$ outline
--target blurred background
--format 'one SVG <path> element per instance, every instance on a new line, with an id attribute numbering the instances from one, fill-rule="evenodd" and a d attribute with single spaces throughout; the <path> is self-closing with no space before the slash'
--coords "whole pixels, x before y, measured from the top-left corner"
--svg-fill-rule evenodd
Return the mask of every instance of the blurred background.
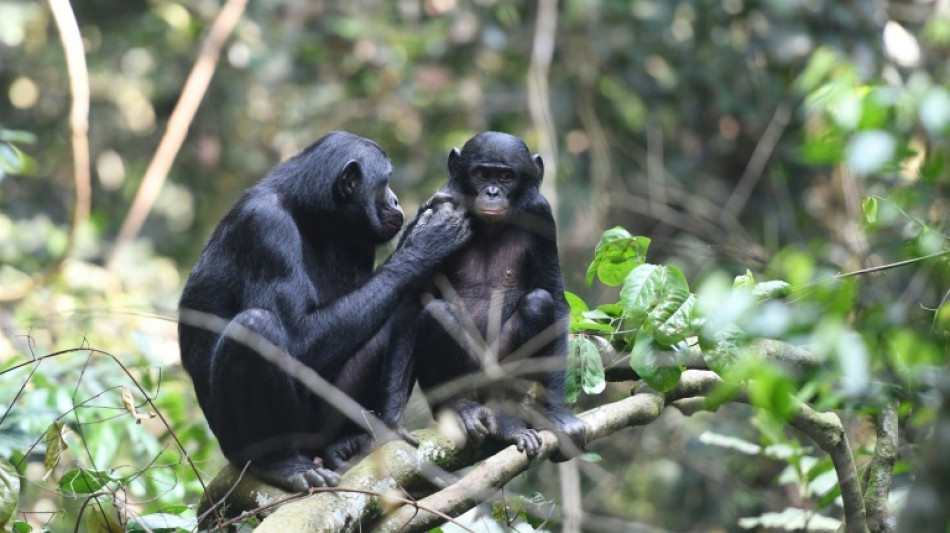
<path id="1" fill-rule="evenodd" d="M 0 376 L 0 454 L 23 476 L 22 519 L 71 531 L 85 494 L 45 479 L 49 428 L 57 419 L 66 423 L 64 442 L 71 446 L 51 468 L 57 472 L 79 467 L 116 476 L 102 486 L 122 486 L 122 505 L 83 517 L 89 532 L 120 526 L 123 509 L 183 515 L 202 490 L 171 436 L 174 432 L 208 480 L 222 463 L 178 360 L 174 320 L 182 283 L 214 226 L 240 194 L 278 163 L 331 130 L 345 130 L 376 140 L 395 163 L 392 186 L 409 215 L 444 182 L 447 152 L 482 130 L 502 130 L 522 137 L 546 159 L 545 193 L 556 209 L 565 287 L 593 304 L 616 300 L 616 289 L 583 281 L 601 231 L 618 225 L 653 239 L 649 261 L 677 264 L 692 281 L 720 272 L 802 280 L 938 253 L 947 248 L 948 184 L 950 2 L 943 0 L 568 0 L 543 2 L 478 0 L 251 1 L 224 44 L 212 79 L 182 146 L 140 228 L 113 249 L 206 34 L 223 4 L 214 0 L 92 0 L 73 4 L 85 52 L 91 97 L 88 124 L 91 183 L 90 214 L 75 223 L 76 189 L 70 123 L 71 94 L 65 52 L 47 2 L 4 0 L 0 7 L 0 368 L 60 350 L 82 348 Z M 621 433 L 592 447 L 601 459 L 580 466 L 586 531 L 740 531 L 738 519 L 812 503 L 817 491 L 784 458 L 744 453 L 707 435 L 723 435 L 765 445 L 777 438 L 750 408 L 733 407 L 690 418 L 669 411 L 655 424 Z M 883 347 L 901 343 L 914 358 L 901 364 L 946 370 L 950 269 L 945 258 L 859 281 L 827 295 L 822 310 L 859 333 L 870 371 L 892 375 Z M 542 503 L 559 497 L 556 467 L 545 463 L 510 488 Z M 123 386 L 143 412 L 160 409 L 171 426 L 123 417 Z M 628 395 L 629 384 L 617 384 L 582 407 Z M 850 428 L 858 442 L 874 430 L 855 421 Z M 416 425 L 425 423 L 425 407 L 414 399 Z M 861 201 L 879 198 L 873 221 Z"/>

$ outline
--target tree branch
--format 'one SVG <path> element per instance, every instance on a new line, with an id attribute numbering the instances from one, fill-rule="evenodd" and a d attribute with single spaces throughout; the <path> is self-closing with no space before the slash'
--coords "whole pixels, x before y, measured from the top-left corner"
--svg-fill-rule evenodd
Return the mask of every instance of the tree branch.
<path id="1" fill-rule="evenodd" d="M 871 533 L 893 533 L 896 528 L 896 521 L 888 506 L 888 497 L 893 476 L 893 470 L 898 454 L 898 427 L 897 402 L 889 402 L 875 418 L 877 438 L 873 458 L 868 468 L 868 483 L 865 493 L 865 501 L 868 517 L 868 525 Z"/>
<path id="2" fill-rule="evenodd" d="M 152 159 L 147 168 L 133 203 L 121 227 L 107 263 L 111 264 L 122 247 L 138 235 L 167 177 L 168 172 L 178 153 L 187 135 L 191 123 L 206 92 L 214 73 L 219 56 L 226 40 L 238 22 L 246 6 L 247 0 L 228 0 L 219 13 L 205 39 L 198 57 L 185 83 L 180 97 L 169 119 L 167 128 Z"/>

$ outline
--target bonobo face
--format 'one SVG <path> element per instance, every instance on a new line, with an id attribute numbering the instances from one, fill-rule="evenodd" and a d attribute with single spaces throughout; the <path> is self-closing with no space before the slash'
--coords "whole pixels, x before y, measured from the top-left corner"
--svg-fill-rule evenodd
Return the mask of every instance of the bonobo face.
<path id="1" fill-rule="evenodd" d="M 486 163 L 473 166 L 469 172 L 469 182 L 474 192 L 474 196 L 466 196 L 473 199 L 469 208 L 476 216 L 487 222 L 496 222 L 504 220 L 508 213 L 513 192 L 518 189 L 520 185 L 514 170 L 507 165 L 496 163 Z"/>
<path id="2" fill-rule="evenodd" d="M 378 224 L 377 229 L 377 236 L 381 243 L 391 240 L 398 232 L 403 224 L 404 218 L 403 210 L 399 205 L 398 200 L 393 191 L 388 187 L 388 179 L 382 183 L 376 195 L 375 207 Z"/>
<path id="3" fill-rule="evenodd" d="M 389 241 L 397 234 L 401 227 L 404 219 L 403 211 L 399 205 L 397 197 L 389 187 L 389 178 L 392 172 L 391 162 L 381 151 L 371 152 L 358 160 L 354 159 L 347 163 L 337 179 L 335 190 L 335 194 L 343 210 L 350 212 L 356 224 L 356 233 L 377 244 Z"/>
<path id="4" fill-rule="evenodd" d="M 498 132 L 484 132 L 470 139 L 461 150 L 453 149 L 449 156 L 449 180 L 464 193 L 466 208 L 484 222 L 495 223 L 507 220 L 524 192 L 530 189 L 537 190 L 543 176 L 543 164 L 539 155 L 532 156 L 521 138 Z"/>

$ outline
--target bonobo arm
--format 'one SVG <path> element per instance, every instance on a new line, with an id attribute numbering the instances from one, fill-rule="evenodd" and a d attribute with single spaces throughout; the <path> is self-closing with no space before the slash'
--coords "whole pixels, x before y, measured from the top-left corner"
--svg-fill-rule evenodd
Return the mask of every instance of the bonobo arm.
<path id="1" fill-rule="evenodd" d="M 269 253 L 266 243 L 260 249 L 261 258 L 253 260 L 258 266 L 273 262 L 274 257 L 288 263 L 279 267 L 257 267 L 270 269 L 266 276 L 258 272 L 245 274 L 244 294 L 252 296 L 251 306 L 269 309 L 284 317 L 300 317 L 283 325 L 289 334 L 288 350 L 318 372 L 338 365 L 380 330 L 395 310 L 403 296 L 431 274 L 443 259 L 466 243 L 472 234 L 465 213 L 444 203 L 419 215 L 419 223 L 403 238 L 404 242 L 363 286 L 330 302 L 314 302 L 308 297 L 313 289 L 313 283 L 302 266 L 303 260 L 297 255 Z M 300 246 L 299 238 L 299 231 L 289 214 L 284 211 L 282 219 L 271 214 L 259 232 L 259 240 L 280 244 L 285 250 Z"/>

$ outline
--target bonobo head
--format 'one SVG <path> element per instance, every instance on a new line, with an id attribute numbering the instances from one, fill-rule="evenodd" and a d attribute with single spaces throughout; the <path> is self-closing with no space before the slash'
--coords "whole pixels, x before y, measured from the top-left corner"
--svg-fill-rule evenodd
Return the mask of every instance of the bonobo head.
<path id="1" fill-rule="evenodd" d="M 463 195 L 466 208 L 480 220 L 490 223 L 505 221 L 512 212 L 512 205 L 516 206 L 526 191 L 538 191 L 544 172 L 541 156 L 531 154 L 523 140 L 518 137 L 504 133 L 488 131 L 478 134 L 465 143 L 461 151 L 456 148 L 450 152 L 448 160 L 449 183 L 452 188 L 460 191 Z"/>
<path id="2" fill-rule="evenodd" d="M 326 135 L 279 166 L 269 176 L 281 191 L 288 193 L 288 201 L 293 205 L 295 214 L 306 223 L 321 223 L 322 219 L 332 220 L 340 238 L 355 238 L 376 244 L 388 241 L 397 234 L 403 224 L 403 212 L 394 193 L 389 187 L 389 181 L 393 168 L 391 162 L 385 153 L 374 141 L 346 132 L 335 131 Z"/>

